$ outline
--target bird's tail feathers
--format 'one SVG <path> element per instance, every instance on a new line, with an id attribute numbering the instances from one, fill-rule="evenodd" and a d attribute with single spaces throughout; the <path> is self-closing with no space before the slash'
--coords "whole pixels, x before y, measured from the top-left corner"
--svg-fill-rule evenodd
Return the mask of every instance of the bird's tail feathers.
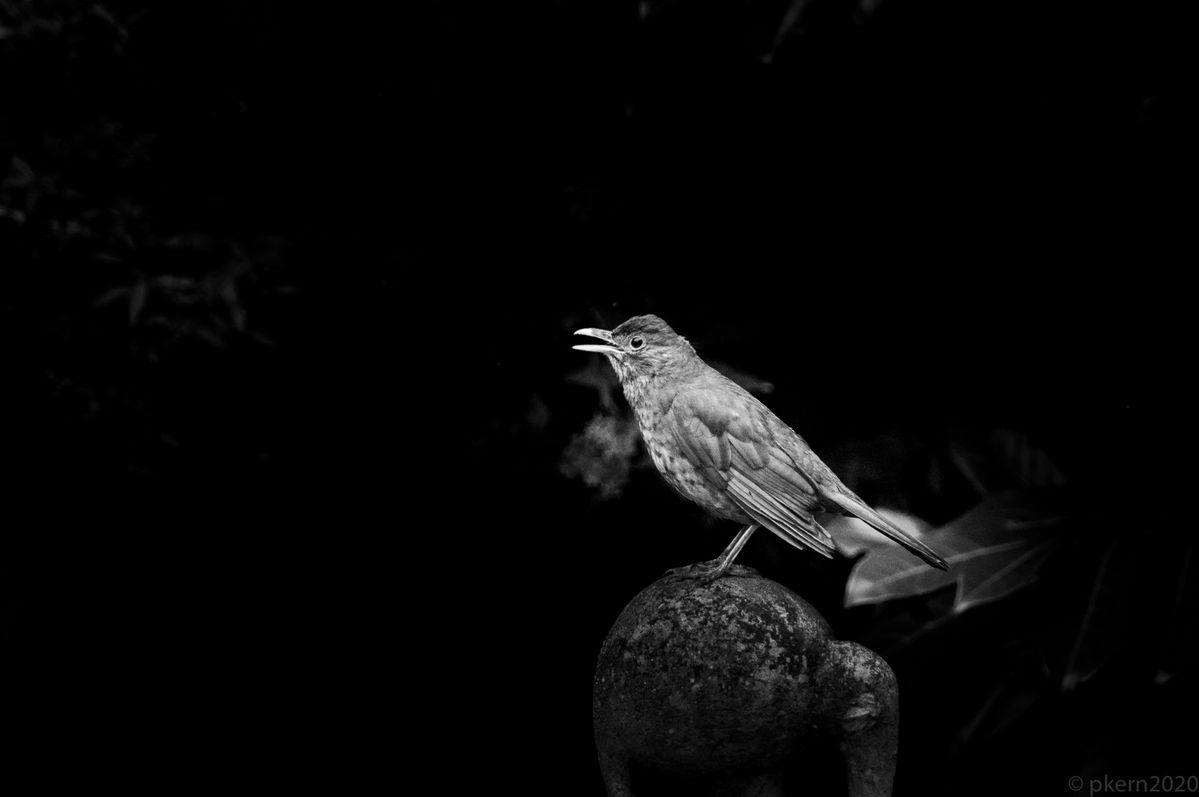
<path id="1" fill-rule="evenodd" d="M 949 570 L 949 564 L 934 551 L 926 545 L 905 532 L 855 497 L 831 490 L 823 492 L 823 497 L 830 501 L 846 513 L 855 516 L 920 558 L 931 566 L 943 570 Z"/>

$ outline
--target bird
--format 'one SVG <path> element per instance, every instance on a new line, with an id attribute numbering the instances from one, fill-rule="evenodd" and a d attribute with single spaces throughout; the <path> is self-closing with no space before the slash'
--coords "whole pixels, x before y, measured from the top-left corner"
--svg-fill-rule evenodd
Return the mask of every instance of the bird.
<path id="1" fill-rule="evenodd" d="M 574 334 L 598 339 L 603 343 L 574 345 L 572 349 L 604 354 L 616 373 L 626 399 L 634 413 L 642 438 L 658 471 L 675 490 L 716 518 L 735 521 L 744 525 L 718 558 L 670 573 L 710 582 L 725 575 L 754 531 L 763 527 L 794 547 L 832 558 L 835 550 L 831 535 L 814 517 L 818 511 L 857 517 L 934 568 L 948 571 L 948 563 L 928 546 L 906 533 L 863 501 L 822 461 L 803 438 L 748 391 L 703 361 L 689 342 L 655 314 L 634 316 L 611 330 L 584 327 Z"/>

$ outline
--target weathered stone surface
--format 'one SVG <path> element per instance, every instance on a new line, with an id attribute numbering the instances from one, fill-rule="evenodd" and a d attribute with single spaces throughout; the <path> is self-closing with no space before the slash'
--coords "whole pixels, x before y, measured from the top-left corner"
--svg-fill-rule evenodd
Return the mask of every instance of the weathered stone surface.
<path id="1" fill-rule="evenodd" d="M 654 784 L 688 783 L 691 792 L 734 795 L 802 793 L 797 784 L 782 784 L 782 771 L 812 751 L 829 749 L 829 740 L 845 754 L 850 795 L 889 795 L 894 766 L 897 692 L 891 671 L 883 660 L 859 645 L 831 640 L 828 625 L 812 607 L 789 590 L 738 565 L 727 576 L 706 584 L 697 579 L 663 578 L 635 597 L 617 620 L 603 646 L 598 660 L 593 697 L 596 742 L 608 791 L 614 797 L 634 794 L 636 772 L 654 773 Z"/>

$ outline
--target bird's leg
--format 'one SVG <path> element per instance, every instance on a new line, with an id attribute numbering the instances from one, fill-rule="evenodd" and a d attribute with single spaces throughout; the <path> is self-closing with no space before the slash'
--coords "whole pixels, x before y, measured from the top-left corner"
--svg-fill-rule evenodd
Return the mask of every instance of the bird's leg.
<path id="1" fill-rule="evenodd" d="M 714 564 L 721 574 L 728 569 L 753 533 L 759 526 L 755 524 L 749 524 L 742 528 L 718 558 L 707 564 Z"/>
<path id="2" fill-rule="evenodd" d="M 749 524 L 741 529 L 719 557 L 709 561 L 667 571 L 667 575 L 682 578 L 697 578 L 706 583 L 716 580 L 727 572 L 745 544 L 759 526 L 755 524 Z"/>

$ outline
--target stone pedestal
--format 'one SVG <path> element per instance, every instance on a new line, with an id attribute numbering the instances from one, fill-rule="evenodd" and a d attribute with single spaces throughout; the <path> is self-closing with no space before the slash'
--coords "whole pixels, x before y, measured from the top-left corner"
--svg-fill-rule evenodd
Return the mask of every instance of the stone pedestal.
<path id="1" fill-rule="evenodd" d="M 885 660 L 858 644 L 831 639 L 827 623 L 812 607 L 789 590 L 745 567 L 735 565 L 731 573 L 713 582 L 667 576 L 648 587 L 629 603 L 606 638 L 598 660 L 593 696 L 594 729 L 602 773 L 610 797 L 679 793 L 766 797 L 810 793 L 801 781 L 805 762 L 839 749 L 843 759 L 849 797 L 883 797 L 890 794 L 896 759 L 898 717 L 896 681 Z"/>

